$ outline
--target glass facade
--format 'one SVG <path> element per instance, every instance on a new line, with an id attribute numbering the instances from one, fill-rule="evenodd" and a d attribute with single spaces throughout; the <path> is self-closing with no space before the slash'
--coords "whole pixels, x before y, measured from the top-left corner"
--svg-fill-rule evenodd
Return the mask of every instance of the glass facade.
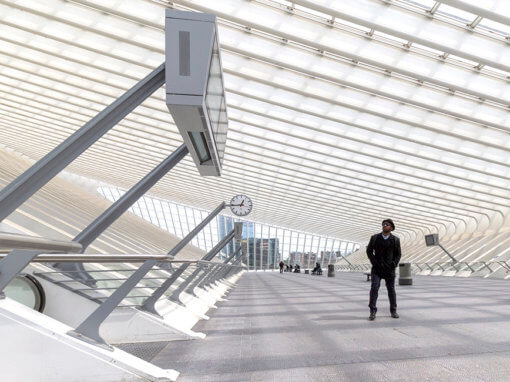
<path id="1" fill-rule="evenodd" d="M 324 266 L 336 262 L 343 256 L 347 256 L 359 248 L 359 244 L 335 238 L 321 236 L 280 227 L 240 219 L 220 214 L 214 219 L 192 240 L 191 244 L 209 252 L 217 242 L 227 235 L 234 228 L 234 222 L 243 221 L 242 249 L 246 256 L 246 262 L 250 270 L 268 270 L 277 268 L 281 259 L 287 264 L 298 264 L 303 268 L 313 267 L 317 261 Z M 176 236 L 183 238 L 209 214 L 207 211 L 148 196 L 143 196 L 130 208 L 131 212 Z M 124 191 L 116 187 L 106 186 L 98 189 L 99 193 L 112 202 L 116 201 L 123 195 Z M 235 244 L 231 242 L 221 250 L 220 255 L 225 258 L 233 254 Z"/>

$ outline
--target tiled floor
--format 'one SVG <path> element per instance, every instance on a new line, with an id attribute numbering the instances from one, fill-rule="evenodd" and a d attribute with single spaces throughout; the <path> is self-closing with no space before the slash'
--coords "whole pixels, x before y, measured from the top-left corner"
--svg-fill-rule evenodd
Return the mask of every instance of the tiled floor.
<path id="1" fill-rule="evenodd" d="M 295 274 L 266 273 L 246 273 L 228 296 L 228 301 L 218 303 L 219 309 L 209 311 L 210 321 L 200 321 L 193 329 L 208 334 L 204 340 L 171 342 L 153 358 L 152 362 L 162 367 L 174 368 L 182 373 L 179 381 L 474 381 L 510 381 L 510 281 L 469 278 L 470 279 L 427 276 L 415 277 L 413 286 L 397 286 L 397 291 L 400 320 L 389 317 L 388 301 L 384 285 L 380 288 L 378 318 L 373 322 L 367 321 L 369 284 L 361 273 L 337 273 L 335 278 Z"/>

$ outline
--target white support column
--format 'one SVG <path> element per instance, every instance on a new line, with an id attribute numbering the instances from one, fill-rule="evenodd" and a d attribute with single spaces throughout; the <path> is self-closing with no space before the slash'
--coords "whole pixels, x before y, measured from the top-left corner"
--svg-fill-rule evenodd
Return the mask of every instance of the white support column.
<path id="1" fill-rule="evenodd" d="M 319 235 L 318 240 L 319 238 L 317 245 L 316 259 L 316 263 L 319 263 L 319 257 L 320 249 L 321 239 L 322 239 Z"/>
<path id="2" fill-rule="evenodd" d="M 321 268 L 324 268 L 324 258 L 326 254 L 327 248 L 328 243 L 329 239 L 327 236 L 324 245 L 324 247 L 322 252 L 321 261 Z"/>

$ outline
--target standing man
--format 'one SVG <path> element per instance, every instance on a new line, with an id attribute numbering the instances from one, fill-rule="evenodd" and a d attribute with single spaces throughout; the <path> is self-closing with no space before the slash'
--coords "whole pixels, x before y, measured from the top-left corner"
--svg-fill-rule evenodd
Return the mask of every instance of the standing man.
<path id="1" fill-rule="evenodd" d="M 285 264 L 284 263 L 282 260 L 279 262 L 280 273 L 283 273 L 283 269 Z"/>
<path id="2" fill-rule="evenodd" d="M 390 309 L 391 317 L 398 318 L 395 285 L 395 268 L 397 267 L 401 257 L 401 252 L 400 241 L 398 237 L 394 236 L 391 232 L 395 229 L 395 225 L 391 219 L 385 219 L 382 223 L 382 232 L 371 237 L 367 248 L 367 255 L 372 265 L 371 276 L 371 285 L 369 305 L 370 311 L 369 321 L 373 321 L 376 317 L 377 308 L 376 306 L 381 279 L 385 279 L 386 286 L 390 303 Z"/>

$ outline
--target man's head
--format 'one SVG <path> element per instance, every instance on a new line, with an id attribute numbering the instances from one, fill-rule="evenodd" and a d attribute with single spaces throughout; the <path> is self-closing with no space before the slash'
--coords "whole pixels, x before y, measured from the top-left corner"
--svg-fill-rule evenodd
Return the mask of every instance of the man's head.
<path id="1" fill-rule="evenodd" d="M 384 233 L 389 233 L 395 229 L 395 226 L 392 220 L 390 219 L 386 219 L 382 221 L 382 229 Z"/>

